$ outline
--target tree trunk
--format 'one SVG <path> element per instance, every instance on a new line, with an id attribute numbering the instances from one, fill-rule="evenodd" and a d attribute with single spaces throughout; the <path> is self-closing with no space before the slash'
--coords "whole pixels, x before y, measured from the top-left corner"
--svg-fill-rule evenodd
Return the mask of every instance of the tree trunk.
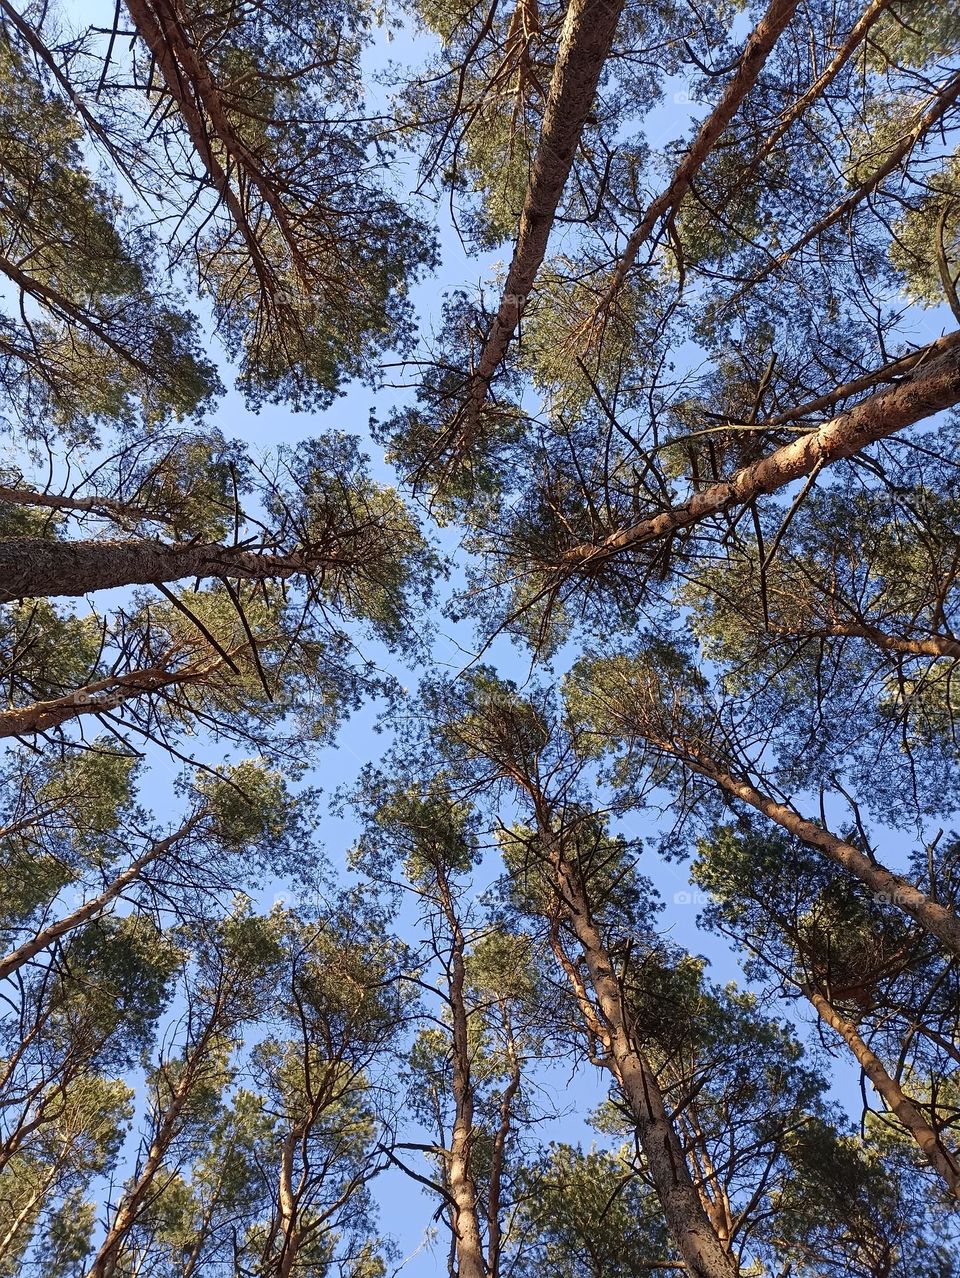
<path id="1" fill-rule="evenodd" d="M 632 526 L 613 533 L 598 543 L 582 543 L 571 548 L 562 555 L 561 566 L 571 571 L 592 566 L 612 556 L 632 550 L 739 505 L 748 505 L 761 495 L 774 492 L 822 466 L 852 456 L 867 446 L 960 401 L 960 348 L 953 345 L 899 383 L 872 396 L 813 431 L 773 451 L 768 456 L 735 472 L 729 479 L 712 484 L 679 505 Z"/>
<path id="2" fill-rule="evenodd" d="M 178 1121 L 188 1100 L 213 1035 L 217 1018 L 214 1010 L 195 1048 L 186 1063 L 180 1079 L 171 1095 L 169 1103 L 158 1125 L 145 1162 L 134 1182 L 124 1193 L 102 1243 L 85 1278 L 114 1278 L 121 1257 L 124 1241 L 135 1223 L 174 1137 Z"/>
<path id="3" fill-rule="evenodd" d="M 179 64 L 175 51 L 179 46 L 169 27 L 176 24 L 175 16 L 166 8 L 153 9 L 148 0 L 127 0 L 126 6 L 140 36 L 150 51 L 168 93 L 177 106 L 193 146 L 206 171 L 211 184 L 223 201 L 246 246 L 261 288 L 269 296 L 275 292 L 274 274 L 263 253 L 258 238 L 247 214 L 212 144 L 204 116 L 191 92 L 198 92 L 188 71 Z M 228 139 L 219 139 L 229 156 Z"/>
<path id="4" fill-rule="evenodd" d="M 599 79 L 610 51 L 624 0 L 569 0 L 538 142 L 525 196 L 514 253 L 497 314 L 488 333 L 469 386 L 466 435 L 477 429 L 477 418 L 495 374 L 515 332 L 544 257 L 559 202 L 568 179 L 587 115 L 593 106 Z"/>
<path id="5" fill-rule="evenodd" d="M 452 1056 L 452 1088 L 455 1105 L 455 1115 L 447 1164 L 447 1184 L 454 1206 L 452 1221 L 458 1278 L 486 1278 L 478 1204 L 478 1194 L 471 1163 L 471 1150 L 473 1138 L 473 1099 L 465 992 L 466 976 L 464 959 L 465 940 L 445 874 L 441 869 L 437 875 L 441 903 L 451 935 L 450 975 L 449 996 L 453 1033 Z"/>
<path id="6" fill-rule="evenodd" d="M 877 627 L 862 623 L 835 622 L 821 627 L 799 627 L 789 630 L 774 630 L 770 632 L 785 637 L 810 638 L 830 638 L 834 637 L 862 639 L 885 651 L 914 656 L 945 657 L 960 659 L 960 641 L 952 637 L 935 633 L 914 639 L 888 634 Z"/>
<path id="7" fill-rule="evenodd" d="M 117 522 L 121 520 L 135 521 L 154 517 L 148 509 L 103 496 L 79 497 L 40 491 L 18 486 L 0 485 L 0 501 L 6 504 L 38 507 L 51 510 L 68 511 L 80 514 L 86 513 L 108 517 Z"/>
<path id="8" fill-rule="evenodd" d="M 826 409 L 833 407 L 839 402 L 873 389 L 880 384 L 896 382 L 909 372 L 960 345 L 960 331 L 954 331 L 918 348 L 904 354 L 867 373 L 832 388 L 822 395 L 764 419 L 762 425 L 767 429 L 772 430 L 781 425 L 795 423 L 807 417 L 818 416 Z"/>
<path id="9" fill-rule="evenodd" d="M 18 1240 L 17 1236 L 30 1221 L 31 1213 L 44 1201 L 60 1170 L 58 1164 L 52 1163 L 40 1184 L 26 1200 L 15 1217 L 8 1221 L 6 1231 L 0 1239 L 0 1263 L 3 1263 L 8 1273 L 14 1272 L 11 1262 L 14 1258 L 11 1254 L 14 1244 L 18 1244 L 21 1254 L 25 1251 L 35 1228 L 35 1222 L 30 1224 L 29 1237 Z"/>
<path id="10" fill-rule="evenodd" d="M 803 992 L 815 1008 L 822 1021 L 842 1037 L 850 1048 L 861 1068 L 888 1109 L 902 1122 L 923 1152 L 929 1163 L 943 1180 L 951 1195 L 960 1199 L 960 1170 L 954 1157 L 944 1149 L 930 1125 L 915 1103 L 906 1095 L 859 1034 L 855 1025 L 842 1017 L 823 995 L 814 990 L 804 988 Z"/>
<path id="11" fill-rule="evenodd" d="M 723 1246 L 703 1208 L 654 1072 L 634 1042 L 621 989 L 577 873 L 567 865 L 560 840 L 542 819 L 538 824 L 550 853 L 565 917 L 579 943 L 590 977 L 608 1053 L 609 1067 L 625 1095 L 670 1234 L 691 1278 L 736 1278 L 740 1270 L 733 1256 Z"/>
<path id="12" fill-rule="evenodd" d="M 61 937 L 99 916 L 129 886 L 141 877 L 145 869 L 186 837 L 199 821 L 201 814 L 196 814 L 170 836 L 153 844 L 143 855 L 135 860 L 97 896 L 42 930 L 32 939 L 13 950 L 0 960 L 0 980 L 4 980 Z"/>
<path id="13" fill-rule="evenodd" d="M 282 1240 L 277 1268 L 278 1278 L 287 1278 L 294 1272 L 300 1248 L 300 1231 L 298 1225 L 298 1201 L 293 1186 L 294 1151 L 300 1134 L 295 1127 L 282 1141 L 279 1192 L 280 1226 Z"/>
<path id="14" fill-rule="evenodd" d="M 609 309 L 635 262 L 639 251 L 665 213 L 678 206 L 743 100 L 751 90 L 777 40 L 792 18 L 797 7 L 797 0 L 771 0 L 766 12 L 748 38 L 736 72 L 718 104 L 703 123 L 667 188 L 647 208 L 640 222 L 630 236 L 623 252 L 616 264 L 611 281 L 596 309 L 595 316 L 600 318 Z"/>
<path id="15" fill-rule="evenodd" d="M 168 0 L 126 0 L 128 10 L 159 63 L 158 48 L 163 53 L 161 68 L 167 88 L 180 109 L 196 148 L 198 140 L 194 135 L 198 130 L 203 149 L 198 151 L 215 183 L 229 180 L 214 155 L 195 102 L 199 102 L 212 131 L 228 158 L 230 166 L 243 177 L 242 185 L 254 188 L 273 215 L 297 274 L 306 287 L 316 283 L 304 256 L 300 242 L 274 184 L 262 168 L 256 156 L 235 129 L 209 66 L 198 53 L 183 19 L 183 9 Z M 237 229 L 258 242 L 245 211 L 238 201 L 228 206 L 235 219 L 242 217 Z"/>
<path id="16" fill-rule="evenodd" d="M 0 737 L 19 736 L 43 732 L 83 715 L 113 710 L 125 702 L 162 689 L 202 682 L 224 664 L 221 659 L 198 667 L 197 663 L 182 670 L 170 670 L 159 667 L 144 668 L 96 681 L 58 698 L 0 711 Z"/>
<path id="17" fill-rule="evenodd" d="M 738 798 L 766 816 L 795 838 L 823 853 L 827 858 L 858 879 L 879 898 L 899 907 L 955 954 L 960 955 L 960 919 L 955 912 L 930 898 L 908 880 L 872 860 L 852 844 L 843 840 L 757 789 L 747 779 L 731 775 L 690 743 L 676 739 L 669 742 L 642 734 L 655 748 L 684 761 L 692 770 L 713 781 L 731 796 Z"/>
<path id="18" fill-rule="evenodd" d="M 499 1278 L 501 1266 L 501 1195 L 502 1177 L 506 1153 L 506 1145 L 511 1126 L 511 1108 L 521 1086 L 520 1062 L 517 1053 L 509 1013 L 502 999 L 500 1009 L 509 1066 L 509 1077 L 500 1099 L 497 1129 L 494 1138 L 489 1178 L 488 1197 L 487 1240 L 488 1265 L 490 1278 Z"/>
<path id="19" fill-rule="evenodd" d="M 801 115 L 819 98 L 867 37 L 870 30 L 890 7 L 892 0 L 871 0 L 828 65 L 783 115 L 751 162 L 750 173 L 754 172 Z"/>
<path id="20" fill-rule="evenodd" d="M 187 578 L 234 578 L 254 581 L 286 578 L 318 572 L 335 564 L 334 556 L 299 552 L 283 555 L 262 553 L 216 543 L 165 543 L 142 539 L 132 540 L 50 541 L 39 538 L 15 538 L 0 542 L 0 604 L 28 598 L 80 596 L 94 591 L 136 585 L 174 582 Z"/>

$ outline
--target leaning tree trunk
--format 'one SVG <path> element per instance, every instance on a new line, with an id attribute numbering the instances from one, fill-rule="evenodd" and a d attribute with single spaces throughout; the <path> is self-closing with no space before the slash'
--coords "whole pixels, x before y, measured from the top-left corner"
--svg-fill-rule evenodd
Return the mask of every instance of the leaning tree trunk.
<path id="1" fill-rule="evenodd" d="M 918 367 L 900 383 L 875 394 L 825 424 L 735 472 L 729 479 L 714 483 L 677 506 L 607 536 L 600 542 L 575 545 L 563 554 L 558 567 L 568 573 L 591 568 L 616 555 L 633 550 L 737 506 L 746 506 L 764 494 L 772 493 L 830 463 L 855 455 L 864 447 L 960 402 L 960 346 L 951 345 L 942 353 Z"/>
<path id="2" fill-rule="evenodd" d="M 772 634 L 787 638 L 855 638 L 865 640 L 881 650 L 909 656 L 942 657 L 960 659 L 960 640 L 938 633 L 928 634 L 921 638 L 912 638 L 888 634 L 877 627 L 864 623 L 834 622 L 828 625 L 771 630 Z"/>
<path id="3" fill-rule="evenodd" d="M 752 158 L 749 171 L 753 173 L 806 110 L 822 95 L 867 37 L 871 29 L 890 7 L 892 0 L 871 0 L 830 62 L 784 114 L 765 140 L 762 146 Z"/>
<path id="4" fill-rule="evenodd" d="M 912 1099 L 908 1097 L 859 1034 L 855 1025 L 842 1017 L 827 999 L 815 990 L 803 988 L 803 992 L 812 1004 L 823 1022 L 841 1036 L 850 1048 L 861 1068 L 888 1109 L 897 1117 L 917 1143 L 929 1163 L 943 1180 L 950 1194 L 960 1199 L 960 1169 L 954 1156 L 945 1150 L 929 1122 Z"/>
<path id="5" fill-rule="evenodd" d="M 84 715 L 106 713 L 118 708 L 126 702 L 167 689 L 201 683 L 208 679 L 226 663 L 221 659 L 207 663 L 195 663 L 179 670 L 157 666 L 138 669 L 92 682 L 60 697 L 0 711 L 0 738 L 45 732 Z M 242 649 L 235 649 L 232 656 L 238 656 Z"/>
<path id="6" fill-rule="evenodd" d="M 681 761 L 693 771 L 712 781 L 729 795 L 744 802 L 770 819 L 795 838 L 818 851 L 860 881 L 877 897 L 898 907 L 939 940 L 954 954 L 960 955 L 960 917 L 951 909 L 933 900 L 908 880 L 874 861 L 854 845 L 838 837 L 814 822 L 801 816 L 791 808 L 761 791 L 747 779 L 730 773 L 690 742 L 675 738 L 668 741 L 645 733 L 639 733 L 656 749 Z"/>
<path id="7" fill-rule="evenodd" d="M 25 942 L 0 959 L 0 980 L 4 980 L 53 944 L 57 940 L 103 914 L 128 887 L 142 878 L 145 871 L 165 854 L 186 839 L 201 819 L 203 813 L 197 813 L 167 838 L 155 842 L 123 871 L 99 894 L 60 919 L 44 928 L 29 941 Z"/>
<path id="8" fill-rule="evenodd" d="M 676 1131 L 667 1110 L 655 1073 L 631 1034 L 622 990 L 577 873 L 567 864 L 559 839 L 542 820 L 539 824 L 556 874 L 562 911 L 580 946 L 587 967 L 608 1052 L 609 1066 L 626 1099 L 669 1232 L 691 1278 L 737 1278 L 740 1269 L 734 1257 L 723 1245 L 707 1215 L 691 1175 Z"/>
<path id="9" fill-rule="evenodd" d="M 766 13 L 748 38 L 736 72 L 718 104 L 703 123 L 666 189 L 648 206 L 616 263 L 611 280 L 596 309 L 596 316 L 603 316 L 614 301 L 636 259 L 641 247 L 648 239 L 662 216 L 678 206 L 744 99 L 749 94 L 777 40 L 795 13 L 798 0 L 771 0 Z"/>
<path id="10" fill-rule="evenodd" d="M 165 543 L 146 539 L 54 541 L 38 538 L 14 538 L 0 542 L 0 603 L 39 597 L 81 596 L 94 591 L 128 586 L 173 582 L 188 578 L 231 578 L 255 581 L 287 578 L 321 572 L 325 568 L 338 566 L 334 555 L 299 552 L 287 554 L 260 553 L 218 543 Z"/>
<path id="11" fill-rule="evenodd" d="M 249 252 L 259 282 L 265 293 L 272 294 L 275 287 L 274 273 L 264 254 L 255 229 L 217 153 L 223 149 L 230 165 L 251 179 L 245 160 L 248 154 L 238 143 L 223 111 L 218 121 L 213 118 L 208 100 L 210 85 L 201 73 L 203 69 L 171 6 L 165 3 L 151 4 L 149 0 L 127 0 L 127 8 L 137 31 L 149 50 L 167 91 L 176 104 L 191 141 L 213 187 L 224 203 Z"/>
<path id="12" fill-rule="evenodd" d="M 923 346 L 918 347 L 845 383 L 840 383 L 821 395 L 791 407 L 763 420 L 762 426 L 771 431 L 782 425 L 800 422 L 807 418 L 822 415 L 824 411 L 867 391 L 875 390 L 879 385 L 897 382 L 907 373 L 917 369 L 960 345 L 960 331 L 953 331 Z"/>
<path id="13" fill-rule="evenodd" d="M 466 433 L 476 430 L 477 416 L 516 329 L 544 257 L 560 199 L 569 176 L 586 119 L 594 103 L 599 79 L 610 51 L 624 0 L 569 0 L 536 151 L 522 209 L 515 248 L 497 314 L 488 333 L 468 388 Z"/>
<path id="14" fill-rule="evenodd" d="M 903 133 L 882 164 L 851 193 L 806 231 L 802 236 L 776 257 L 771 257 L 768 263 L 734 294 L 730 301 L 737 300 L 766 279 L 826 231 L 847 217 L 882 185 L 883 181 L 895 171 L 911 153 L 920 140 L 934 131 L 947 112 L 960 98 L 960 71 L 946 81 L 933 96 L 927 109 L 915 115 L 913 125 Z"/>
<path id="15" fill-rule="evenodd" d="M 151 1198 L 151 1191 L 175 1136 L 179 1122 L 215 1037 L 220 1004 L 213 1011 L 172 1092 L 166 1108 L 159 1120 L 143 1165 L 125 1191 L 85 1278 L 115 1278 L 127 1238 Z"/>

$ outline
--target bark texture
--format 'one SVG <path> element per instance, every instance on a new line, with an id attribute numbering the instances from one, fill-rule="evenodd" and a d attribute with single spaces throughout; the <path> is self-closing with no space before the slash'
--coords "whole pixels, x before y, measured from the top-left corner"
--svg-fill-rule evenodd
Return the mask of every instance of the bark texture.
<path id="1" fill-rule="evenodd" d="M 160 690 L 202 682 L 224 663 L 216 659 L 191 665 L 180 670 L 157 667 L 144 668 L 96 681 L 63 696 L 0 712 L 0 738 L 41 733 L 83 715 L 110 712 L 125 702 Z"/>
<path id="2" fill-rule="evenodd" d="M 0 542 L 0 603 L 39 597 L 77 597 L 95 591 L 127 586 L 173 582 L 188 578 L 231 578 L 249 580 L 283 579 L 318 572 L 334 565 L 334 556 L 299 552 L 283 555 L 256 552 L 217 543 L 165 543 L 144 539 L 55 541 L 38 538 L 15 538 Z"/>
<path id="3" fill-rule="evenodd" d="M 192 144 L 205 169 L 212 186 L 220 196 L 248 250 L 260 284 L 268 292 L 272 292 L 272 273 L 261 248 L 256 232 L 219 156 L 218 150 L 260 190 L 260 185 L 245 164 L 248 153 L 235 136 L 224 113 L 220 111 L 222 136 L 215 126 L 219 97 L 185 34 L 174 6 L 166 0 L 127 0 L 126 6 L 137 30 L 150 52 L 168 93 L 177 105 Z M 212 112 L 209 99 L 211 90 L 215 93 Z M 219 145 L 214 147 L 214 136 Z"/>
<path id="4" fill-rule="evenodd" d="M 960 331 L 953 331 L 926 345 L 905 354 L 872 371 L 833 388 L 827 393 L 764 420 L 763 426 L 771 430 L 781 425 L 794 423 L 806 417 L 815 416 L 843 401 L 886 382 L 895 382 L 907 373 L 960 345 Z"/>
<path id="5" fill-rule="evenodd" d="M 766 457 L 735 472 L 730 478 L 710 485 L 680 505 L 611 534 L 598 543 L 580 543 L 565 552 L 561 565 L 569 569 L 588 567 L 624 551 L 629 551 L 739 505 L 747 505 L 762 495 L 774 492 L 830 463 L 853 456 L 868 445 L 960 402 L 960 347 L 953 345 L 918 367 L 899 383 L 875 394 L 816 429 L 773 451 Z"/>
<path id="6" fill-rule="evenodd" d="M 468 390 L 468 430 L 475 428 L 477 414 L 487 395 L 489 387 L 510 343 L 544 257 L 557 210 L 613 39 L 624 0 L 569 0 L 542 124 L 541 132 L 525 196 L 515 248 L 498 311 L 488 333 Z"/>
<path id="7" fill-rule="evenodd" d="M 929 1163 L 943 1180 L 950 1194 L 960 1199 L 960 1170 L 954 1157 L 944 1149 L 929 1123 L 913 1100 L 908 1097 L 859 1034 L 855 1025 L 841 1016 L 829 1001 L 815 989 L 803 991 L 816 1010 L 822 1021 L 842 1037 L 851 1050 L 862 1070 L 888 1109 L 900 1120 L 919 1146 Z"/>
<path id="8" fill-rule="evenodd" d="M 49 509 L 108 516 L 114 520 L 134 522 L 140 519 L 157 518 L 156 513 L 146 508 L 105 497 L 80 497 L 39 491 L 21 487 L 0 485 L 0 502 L 8 504 L 40 507 Z"/>
<path id="9" fill-rule="evenodd" d="M 450 931 L 451 945 L 449 964 L 449 999 L 453 1036 L 451 1070 L 455 1113 L 447 1162 L 447 1185 L 453 1202 L 452 1221 L 457 1264 L 457 1278 L 486 1278 L 477 1190 L 472 1168 L 473 1118 L 474 1109 L 465 993 L 466 985 L 465 951 L 466 943 L 445 872 L 441 870 L 438 876 L 440 902 Z"/>
<path id="10" fill-rule="evenodd" d="M 946 657 L 960 659 L 960 641 L 952 637 L 934 633 L 918 639 L 887 634 L 877 627 L 863 623 L 849 623 L 837 622 L 823 627 L 814 626 L 788 631 L 773 631 L 786 637 L 793 636 L 807 638 L 851 637 L 863 639 L 886 651 L 913 656 Z"/>
<path id="11" fill-rule="evenodd" d="M 578 874 L 565 860 L 560 839 L 540 820 L 540 828 L 551 856 L 566 921 L 578 940 L 594 992 L 597 1026 L 608 1055 L 608 1065 L 626 1098 L 668 1228 L 690 1278 L 737 1278 L 740 1269 L 733 1255 L 723 1245 L 706 1212 L 691 1175 L 675 1128 L 669 1115 L 654 1070 L 636 1044 L 622 990 Z"/>

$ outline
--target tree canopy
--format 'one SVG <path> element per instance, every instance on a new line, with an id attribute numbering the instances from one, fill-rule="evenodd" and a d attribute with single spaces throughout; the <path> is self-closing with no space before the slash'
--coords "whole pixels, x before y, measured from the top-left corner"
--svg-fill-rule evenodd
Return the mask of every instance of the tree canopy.
<path id="1" fill-rule="evenodd" d="M 0 1278 L 648 1278 L 960 1278 L 960 11 L 937 0 L 263 0 L 127 0 L 114 6 L 0 2 Z"/>

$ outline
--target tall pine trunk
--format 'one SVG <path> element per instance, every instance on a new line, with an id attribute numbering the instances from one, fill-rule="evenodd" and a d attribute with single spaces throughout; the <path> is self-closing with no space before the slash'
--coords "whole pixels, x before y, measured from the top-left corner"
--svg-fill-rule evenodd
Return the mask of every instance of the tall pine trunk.
<path id="1" fill-rule="evenodd" d="M 438 875 L 440 901 L 451 935 L 449 1002 L 452 1024 L 452 1086 L 455 1114 L 447 1161 L 447 1186 L 454 1205 L 451 1216 L 457 1265 L 457 1278 L 486 1278 L 478 1202 L 479 1197 L 472 1167 L 472 1156 L 474 1104 L 465 992 L 466 982 L 465 939 L 445 873 L 441 870 Z"/>
<path id="2" fill-rule="evenodd" d="M 597 316 L 604 314 L 614 301 L 636 259 L 641 247 L 649 238 L 661 217 L 671 209 L 675 210 L 686 194 L 740 105 L 752 89 L 773 47 L 796 11 L 798 0 L 771 0 L 762 19 L 750 34 L 735 73 L 719 102 L 703 123 L 666 189 L 650 203 L 629 239 L 615 266 L 612 278 L 597 308 Z"/>
<path id="3" fill-rule="evenodd" d="M 319 573 L 335 564 L 333 555 L 297 553 L 281 554 L 260 553 L 218 543 L 163 543 L 147 539 L 54 541 L 41 538 L 16 538 L 0 542 L 0 603 L 43 597 L 74 597 L 101 590 L 137 585 L 175 582 L 184 579 L 230 578 L 256 581 Z"/>
<path id="4" fill-rule="evenodd" d="M 849 1047 L 861 1068 L 890 1112 L 894 1114 L 909 1132 L 930 1164 L 943 1180 L 950 1194 L 960 1199 L 960 1168 L 955 1157 L 945 1150 L 929 1123 L 913 1100 L 908 1097 L 859 1034 L 855 1025 L 841 1016 L 829 1001 L 817 991 L 805 988 L 803 992 L 815 1008 L 822 1021 L 842 1037 Z"/>
<path id="5" fill-rule="evenodd" d="M 801 816 L 791 808 L 761 791 L 747 779 L 729 773 L 694 744 L 677 738 L 666 741 L 643 733 L 644 738 L 657 749 L 681 760 L 693 771 L 712 781 L 729 795 L 744 802 L 773 821 L 789 834 L 816 850 L 864 884 L 878 898 L 887 901 L 901 909 L 955 954 L 960 955 L 960 919 L 953 910 L 933 900 L 908 880 L 873 860 L 854 845 L 836 836 L 816 823 Z"/>
<path id="6" fill-rule="evenodd" d="M 539 138 L 522 209 L 515 248 L 496 317 L 489 330 L 469 386 L 467 408 L 467 435 L 476 429 L 478 413 L 516 329 L 542 263 L 558 207 L 571 170 L 587 116 L 592 109 L 601 73 L 610 51 L 624 0 L 569 0 Z"/>
<path id="7" fill-rule="evenodd" d="M 668 1112 L 654 1071 L 630 1031 L 624 995 L 577 872 L 566 861 L 561 840 L 542 818 L 538 823 L 552 862 L 565 920 L 577 939 L 589 974 L 608 1054 L 609 1066 L 626 1099 L 670 1234 L 691 1278 L 737 1278 L 740 1269 L 733 1255 L 725 1248 L 708 1217 L 691 1175 L 676 1131 Z"/>
<path id="8" fill-rule="evenodd" d="M 0 959 L 0 980 L 6 979 L 59 939 L 105 913 L 126 889 L 139 880 L 150 866 L 188 837 L 201 818 L 199 813 L 193 816 L 171 835 L 152 844 L 143 855 L 136 859 L 110 882 L 99 894 L 60 919 L 44 928 L 29 941 L 25 942 Z"/>
<path id="9" fill-rule="evenodd" d="M 735 472 L 730 478 L 710 485 L 681 504 L 611 534 L 598 542 L 574 545 L 562 555 L 560 567 L 569 572 L 598 564 L 610 557 L 633 550 L 737 506 L 747 506 L 761 496 L 776 491 L 830 463 L 853 456 L 871 444 L 960 402 L 960 347 L 953 346 L 917 368 L 900 383 L 876 393 L 825 424 Z"/>

